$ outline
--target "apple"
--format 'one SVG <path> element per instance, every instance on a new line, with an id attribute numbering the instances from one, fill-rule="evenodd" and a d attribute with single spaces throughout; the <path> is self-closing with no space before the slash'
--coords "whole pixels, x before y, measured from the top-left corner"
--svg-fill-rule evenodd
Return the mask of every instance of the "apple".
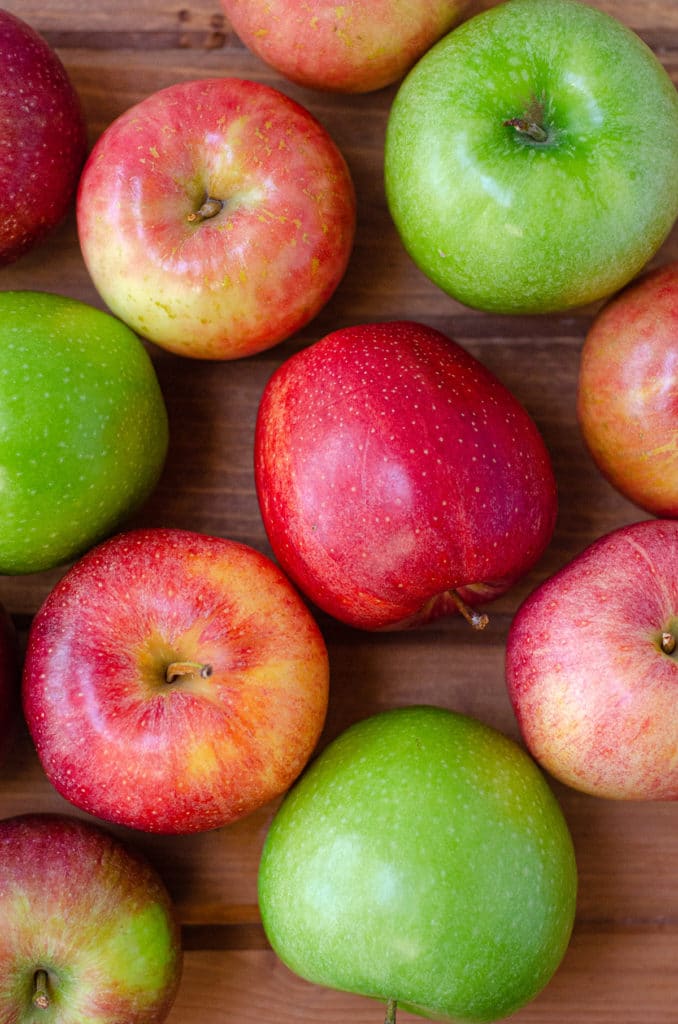
<path id="1" fill-rule="evenodd" d="M 246 45 L 263 60 L 288 79 L 309 88 L 350 93 L 369 92 L 383 87 L 400 79 L 426 50 L 459 21 L 470 0 L 345 0 L 340 5 L 334 0 L 317 0 L 312 4 L 300 4 L 294 0 L 271 0 L 264 4 L 257 0 L 220 0 L 234 29 Z"/>
<path id="2" fill-rule="evenodd" d="M 4 606 L 0 603 L 0 761 L 4 757 L 13 739 L 17 716 L 19 687 L 19 662 L 20 658 L 17 632 L 12 618 Z"/>
<path id="3" fill-rule="evenodd" d="M 678 734 L 678 652 L 678 521 L 652 520 L 621 527 L 596 541 L 533 592 L 520 608 L 510 628 L 506 654 L 506 675 L 508 690 L 525 742 L 535 758 L 555 777 L 576 789 L 597 796 L 617 799 L 678 800 L 678 760 L 675 753 Z"/>
<path id="4" fill-rule="evenodd" d="M 444 37 L 416 65 L 400 87 L 389 114 L 385 148 L 385 180 L 388 203 L 405 248 L 419 268 L 439 287 L 467 306 L 503 313 L 548 313 L 588 303 L 615 292 L 630 280 L 658 250 L 678 215 L 678 94 L 665 68 L 641 39 L 609 14 L 572 0 L 509 0 L 475 16 Z"/>
<path id="5" fill-rule="evenodd" d="M 76 300 L 40 291 L 0 292 L 0 406 L 3 411 L 0 433 L 3 509 L 0 525 L 0 574 L 20 574 L 40 571 L 69 561 L 108 533 L 142 504 L 156 484 L 164 463 L 168 441 L 167 413 L 153 365 L 141 342 L 127 327 L 108 314 Z"/>
<path id="6" fill-rule="evenodd" d="M 72 203 L 87 147 L 85 120 L 79 98 L 61 61 L 43 38 L 28 24 L 9 11 L 0 9 L 0 205 L 0 265 L 14 261 L 40 240 L 64 218 Z"/>
<path id="7" fill-rule="evenodd" d="M 412 626 L 458 609 L 469 615 L 472 607 L 502 593 L 533 566 L 551 539 L 557 510 L 556 488 L 549 455 L 535 424 L 513 395 L 478 360 L 437 330 L 420 323 L 403 321 L 358 325 L 335 331 L 285 361 L 267 383 L 258 409 L 255 437 L 255 480 L 263 520 L 274 554 L 282 567 L 313 602 L 334 617 L 361 629 Z M 487 620 L 475 612 L 474 624 L 480 626 Z"/>
<path id="8" fill-rule="evenodd" d="M 70 1021 L 91 1024 L 156 1024 L 166 1018 L 178 988 L 182 963 L 179 928 L 171 898 L 154 867 L 129 846 L 94 825 L 66 815 L 34 813 L 0 820 L 0 1020 L 14 1024 L 65 1024 Z"/>
<path id="9" fill-rule="evenodd" d="M 678 302 L 678 261 L 646 274 L 612 299 L 594 318 L 582 350 L 578 377 L 577 414 L 582 435 L 599 469 L 614 487 L 627 498 L 649 513 L 666 518 L 678 517 Z"/>
<path id="10" fill-rule="evenodd" d="M 286 339 L 313 318 L 332 295 L 343 276 L 352 249 L 356 215 L 354 187 L 346 162 L 328 133 L 307 110 L 277 90 L 256 82 L 233 78 L 216 78 L 178 83 L 150 95 L 121 115 L 98 139 L 84 169 L 78 193 L 77 220 L 82 253 L 94 284 L 110 309 L 144 337 L 178 354 L 207 359 L 231 359 L 253 354 Z"/>
<path id="11" fill-rule="evenodd" d="M 23 701 L 26 720 L 47 777 L 63 797 L 96 817 L 148 832 L 188 833 L 221 827 L 249 813 L 286 790 L 307 762 L 324 724 L 328 692 L 328 660 L 324 641 L 306 606 L 279 569 L 266 556 L 240 543 L 183 530 L 148 528 L 122 533 L 87 553 L 65 575 L 48 596 L 31 625 L 23 677 Z"/>
<path id="12" fill-rule="evenodd" d="M 354 724 L 329 745 L 290 792 L 276 814 L 265 841 L 259 869 L 259 900 L 264 928 L 275 952 L 292 971 L 314 983 L 384 1000 L 394 1020 L 394 1006 L 438 1020 L 486 1022 L 506 1016 L 526 1003 L 549 981 L 568 945 L 575 912 L 577 873 L 571 837 L 559 806 L 540 770 L 516 743 L 475 719 L 437 707 L 417 706 L 385 711 Z"/>

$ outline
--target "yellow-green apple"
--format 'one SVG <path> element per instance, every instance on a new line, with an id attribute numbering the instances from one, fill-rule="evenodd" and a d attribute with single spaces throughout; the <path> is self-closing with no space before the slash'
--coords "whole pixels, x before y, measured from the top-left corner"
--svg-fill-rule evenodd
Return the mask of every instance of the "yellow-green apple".
<path id="1" fill-rule="evenodd" d="M 507 388 L 476 359 L 442 333 L 417 322 L 384 322 L 339 329 L 285 361 L 267 382 L 258 411 L 255 438 L 256 485 L 263 521 L 274 553 L 283 568 L 321 609 L 354 626 L 369 629 L 410 625 L 489 600 L 505 591 L 534 565 L 551 539 L 557 509 L 556 486 L 548 452 L 534 421 Z"/>
<path id="2" fill-rule="evenodd" d="M 0 185 L 0 265 L 14 261 L 62 221 L 72 203 L 78 179 L 86 154 L 86 128 L 80 100 L 60 59 L 44 39 L 28 24 L 7 10 L 0 10 Z"/>
<path id="3" fill-rule="evenodd" d="M 654 519 L 625 526 L 603 536 L 535 590 L 521 606 L 510 628 L 506 656 L 506 675 L 509 694 L 526 743 L 533 755 L 551 774 L 578 790 L 604 797 L 620 799 L 678 800 L 678 703 L 676 699 L 678 675 L 678 521 Z"/>
<path id="4" fill-rule="evenodd" d="M 122 533 L 84 555 L 50 592 L 30 629 L 23 678 L 23 710 L 42 765 L 55 788 L 74 805 L 103 819 L 150 832 L 187 833 L 219 827 L 247 814 L 286 790 L 306 763 L 320 734 L 327 706 L 328 662 L 324 641 L 308 609 L 281 571 L 265 556 L 243 544 L 183 530 L 152 528 Z"/>
<path id="5" fill-rule="evenodd" d="M 263 4 L 257 0 L 220 0 L 234 29 L 249 48 L 263 60 L 287 78 L 309 88 L 351 93 L 367 92 L 381 88 L 400 79 L 426 50 L 461 19 L 470 0 L 342 0 L 315 0 L 313 4 L 274 0 Z"/>
<path id="6" fill-rule="evenodd" d="M 267 835 L 259 868 L 259 899 L 264 927 L 274 950 L 292 970 L 312 982 L 382 1000 L 390 1006 L 387 1021 L 395 1021 L 395 1006 L 438 1020 L 489 1022 L 508 1015 L 530 1000 L 549 980 L 567 948 L 575 910 L 577 873 L 572 841 L 560 807 L 538 767 L 516 743 L 481 722 L 441 708 L 420 706 L 390 710 L 354 724 L 323 751 L 284 800 Z"/>
<path id="7" fill-rule="evenodd" d="M 132 848 L 91 823 L 60 814 L 24 814 L 0 822 L 0 1020 L 13 1024 L 158 1024 L 167 1017 L 180 981 L 182 962 L 179 927 L 171 898 L 155 868 Z"/>
<path id="8" fill-rule="evenodd" d="M 355 228 L 355 196 L 351 176 L 342 154 L 324 127 L 306 109 L 271 86 L 235 78 L 216 78 L 178 83 L 148 96 L 113 122 L 97 141 L 81 176 L 76 210 L 82 253 L 96 288 L 112 311 L 146 338 L 179 354 L 200 358 L 233 359 L 263 350 L 290 336 L 315 316 L 332 295 L 343 276 L 353 244 Z"/>
<path id="9" fill-rule="evenodd" d="M 168 443 L 168 423 L 164 400 L 151 359 L 138 337 L 117 319 L 87 304 L 58 295 L 28 291 L 0 292 L 0 457 L 3 509 L 0 519 L 0 573 L 10 574 L 29 573 L 47 569 L 72 559 L 113 530 L 145 501 L 162 473 Z"/>
<path id="10" fill-rule="evenodd" d="M 594 318 L 582 350 L 578 378 L 577 411 L 582 434 L 596 464 L 612 485 L 626 497 L 649 513 L 666 518 L 678 517 L 678 263 L 674 262 L 648 273 L 611 300 Z"/>
<path id="11" fill-rule="evenodd" d="M 13 739 L 18 709 L 20 656 L 17 633 L 13 620 L 4 606 L 0 604 L 0 760 L 4 757 Z"/>
<path id="12" fill-rule="evenodd" d="M 663 64 L 637 35 L 606 12 L 573 0 L 508 0 L 476 15 L 452 31 L 423 56 L 399 88 L 389 115 L 385 151 L 386 192 L 394 222 L 413 261 L 441 288 L 466 305 L 506 313 L 545 313 L 588 303 L 617 291 L 643 267 L 667 236 L 678 214 L 678 93 Z"/>

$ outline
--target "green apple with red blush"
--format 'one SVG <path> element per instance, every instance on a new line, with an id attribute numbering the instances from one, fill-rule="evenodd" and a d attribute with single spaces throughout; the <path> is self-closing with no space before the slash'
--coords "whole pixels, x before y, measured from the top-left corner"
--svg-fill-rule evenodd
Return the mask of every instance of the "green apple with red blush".
<path id="1" fill-rule="evenodd" d="M 396 708 L 355 723 L 325 748 L 281 804 L 267 835 L 259 867 L 258 890 L 263 926 L 274 950 L 291 970 L 313 983 L 378 999 L 388 1006 L 387 1021 L 395 1021 L 397 1008 L 437 1020 L 487 1022 L 503 1018 L 529 1002 L 550 980 L 567 948 L 574 919 L 578 875 L 572 842 L 563 814 L 541 771 L 521 747 L 494 729 L 474 719 L 436 706 Z"/>
<path id="2" fill-rule="evenodd" d="M 141 507 L 156 486 L 164 465 L 168 444 L 168 421 L 164 400 L 151 359 L 138 337 L 114 317 L 85 303 L 60 295 L 27 291 L 0 292 L 0 403 L 3 413 L 0 429 L 0 465 L 2 469 L 3 514 L 0 523 L 0 573 L 23 574 L 45 570 L 69 561 L 108 534 Z"/>
<path id="3" fill-rule="evenodd" d="M 385 87 L 400 79 L 426 50 L 460 20 L 469 5 L 469 0 L 344 0 L 339 4 L 334 0 L 317 0 L 312 4 L 301 4 L 292 0 L 269 0 L 265 4 L 252 0 L 220 0 L 232 26 L 246 45 L 264 61 L 285 77 L 307 88 L 346 93 L 364 93 Z"/>
<path id="4" fill-rule="evenodd" d="M 592 321 L 582 349 L 578 376 L 577 413 L 582 435 L 597 466 L 608 480 L 620 493 L 650 514 L 668 518 L 678 517 L 678 262 L 653 269 L 635 281 L 608 303 Z"/>
<path id="5" fill-rule="evenodd" d="M 148 96 L 118 117 L 98 138 L 81 176 L 77 202 L 77 221 L 82 254 L 94 284 L 109 308 L 143 337 L 178 354 L 205 359 L 232 359 L 251 355 L 275 345 L 302 328 L 327 304 L 344 275 L 355 237 L 356 203 L 352 178 L 344 158 L 328 132 L 308 110 L 278 90 L 257 82 L 225 77 L 177 83 Z"/>
<path id="6" fill-rule="evenodd" d="M 552 313 L 593 302 L 616 292 L 639 272 L 665 241 L 678 215 L 678 93 L 665 67 L 640 37 L 609 14 L 576 0 L 508 0 L 476 15 L 449 33 L 423 56 L 401 84 L 389 114 L 385 147 L 385 186 L 391 214 L 406 250 L 422 271 L 453 298 L 469 306 L 498 313 Z"/>
<path id="7" fill-rule="evenodd" d="M 182 963 L 179 925 L 171 897 L 154 866 L 130 846 L 91 823 L 61 814 L 26 814 L 0 821 L 0 1020 L 17 1024 L 72 1024 L 77 1021 L 92 1024 L 159 1024 L 168 1016 L 180 982 Z"/>
<path id="8" fill-rule="evenodd" d="M 313 751 L 323 726 L 328 698 L 328 655 L 322 636 L 307 607 L 279 568 L 267 557 L 246 545 L 186 530 L 151 528 L 122 533 L 94 548 L 76 562 L 53 589 L 34 618 L 29 634 L 22 682 L 25 717 L 41 763 L 51 784 L 73 805 L 101 819 L 143 831 L 170 834 L 197 832 L 229 825 L 282 794 L 298 776 Z"/>

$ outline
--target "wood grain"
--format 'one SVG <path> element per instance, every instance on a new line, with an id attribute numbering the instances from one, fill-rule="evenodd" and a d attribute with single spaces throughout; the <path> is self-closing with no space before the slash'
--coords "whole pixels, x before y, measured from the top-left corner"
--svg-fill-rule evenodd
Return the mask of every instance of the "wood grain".
<path id="1" fill-rule="evenodd" d="M 268 82 L 307 106 L 330 131 L 347 158 L 358 193 L 359 225 L 353 257 L 344 281 L 321 315 L 300 334 L 267 353 L 232 364 L 198 363 L 174 357 L 149 346 L 169 408 L 171 439 L 167 467 L 153 496 L 130 524 L 179 526 L 231 537 L 270 553 L 257 507 L 252 471 L 253 423 L 263 385 L 282 360 L 336 327 L 369 320 L 416 318 L 448 332 L 496 373 L 532 413 L 551 451 L 560 491 L 560 512 L 554 540 L 541 561 L 522 582 L 490 608 L 491 625 L 483 635 L 472 635 L 461 621 L 447 620 L 411 633 L 374 636 L 359 633 L 317 614 L 331 653 L 331 700 L 321 747 L 352 722 L 383 708 L 424 701 L 471 713 L 519 740 L 503 681 L 504 643 L 513 613 L 530 590 L 599 535 L 644 515 L 614 492 L 595 470 L 579 436 L 574 407 L 579 351 L 596 306 L 553 317 L 505 317 L 482 314 L 457 304 L 426 280 L 403 252 L 388 214 L 382 186 L 382 150 L 386 122 L 395 87 L 365 96 L 345 97 L 310 92 L 283 81 L 244 48 L 230 28 L 217 0 L 113 2 L 83 5 L 75 0 L 10 0 L 4 5 L 39 29 L 58 50 L 81 97 L 92 143 L 116 116 L 148 94 L 173 82 L 229 74 Z M 513 1020 L 526 1024 L 584 1021 L 594 1024 L 667 1024 L 675 1022 L 678 991 L 678 811 L 675 805 L 598 801 L 553 783 L 574 837 L 580 874 L 577 920 L 572 943 L 560 970 L 545 991 Z M 257 859 L 275 806 L 269 806 L 231 827 L 200 836 L 160 837 L 112 829 L 153 859 L 174 896 L 184 928 L 186 969 L 170 1024 L 248 1024 L 257 1021 L 376 1024 L 384 1013 L 368 1000 L 323 990 L 291 976 L 267 947 L 256 904 Z M 0 289 L 28 288 L 60 292 L 104 308 L 83 265 L 72 214 L 48 241 L 0 273 Z M 0 815 L 47 809 L 74 812 L 46 782 L 24 727 L 0 773 Z M 595 5 L 618 17 L 647 40 L 678 84 L 678 4 L 673 0 L 596 0 Z M 30 576 L 0 579 L 0 595 L 25 635 L 34 613 L 64 568 Z M 678 259 L 678 228 L 674 230 L 652 264 Z M 471 11 L 493 6 L 494 0 L 477 0 Z"/>

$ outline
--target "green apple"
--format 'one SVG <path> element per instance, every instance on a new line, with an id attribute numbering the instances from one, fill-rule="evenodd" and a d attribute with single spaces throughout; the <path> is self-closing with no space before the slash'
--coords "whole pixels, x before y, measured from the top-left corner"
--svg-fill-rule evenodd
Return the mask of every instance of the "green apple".
<path id="1" fill-rule="evenodd" d="M 545 985 L 560 962 L 569 941 L 575 909 L 577 876 L 571 836 L 557 802 L 536 764 L 510 738 L 471 718 L 436 707 L 420 706 L 390 710 L 357 723 L 330 744 L 286 797 L 266 837 L 259 872 L 259 899 L 264 927 L 275 952 L 293 971 L 312 982 L 376 998 L 434 1019 L 485 1022 L 503 1017 L 526 1003 Z"/>
<path id="2" fill-rule="evenodd" d="M 606 13 L 573 0 L 510 0 L 468 20 L 441 40 L 414 67 L 398 91 L 389 116 L 385 152 L 385 183 L 392 218 L 412 259 L 439 287 L 469 307 L 504 313 L 546 313 L 584 304 L 611 294 L 628 282 L 658 250 L 678 215 L 678 94 L 663 65 L 636 34 Z"/>
<path id="3" fill-rule="evenodd" d="M 46 292 L 0 292 L 0 487 L 3 514 L 0 523 L 0 574 L 18 574 L 40 571 L 61 564 L 88 548 L 138 507 L 154 488 L 164 463 L 168 441 L 168 423 L 164 401 L 151 360 L 136 334 L 110 315 L 73 299 Z"/>

